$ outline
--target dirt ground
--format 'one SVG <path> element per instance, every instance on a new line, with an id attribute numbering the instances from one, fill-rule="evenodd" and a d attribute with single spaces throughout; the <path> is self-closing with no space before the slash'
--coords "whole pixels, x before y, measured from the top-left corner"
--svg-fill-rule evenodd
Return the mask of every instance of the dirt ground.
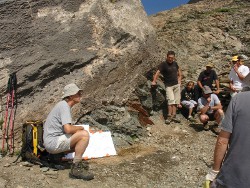
<path id="1" fill-rule="evenodd" d="M 165 187 L 184 188 L 188 187 L 191 188 L 201 187 L 206 173 L 211 166 L 214 146 L 216 139 L 216 135 L 211 131 L 204 131 L 199 123 L 193 124 L 182 118 L 182 123 L 178 124 L 172 123 L 169 125 L 164 124 L 159 114 L 153 118 L 155 124 L 149 128 L 149 136 L 140 140 L 137 144 L 127 148 L 117 148 L 118 155 L 116 156 L 89 160 L 90 169 L 95 175 L 95 179 L 87 182 L 80 180 L 73 180 L 68 177 L 69 169 L 56 171 L 51 169 L 41 168 L 37 165 L 33 165 L 29 163 L 25 162 L 12 163 L 17 157 L 5 157 L 1 158 L 0 169 L 1 173 L 0 178 L 0 187 L 13 188 L 30 188 L 51 187 L 55 188 L 59 187 L 63 188 L 90 187 L 106 187 L 153 188 L 161 188 Z"/>

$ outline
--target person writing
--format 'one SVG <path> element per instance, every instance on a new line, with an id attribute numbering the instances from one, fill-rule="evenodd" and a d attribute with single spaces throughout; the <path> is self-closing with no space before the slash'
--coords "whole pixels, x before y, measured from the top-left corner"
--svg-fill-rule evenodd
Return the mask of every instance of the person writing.
<path id="1" fill-rule="evenodd" d="M 64 87 L 63 94 L 62 98 L 63 100 L 56 104 L 56 105 L 49 114 L 46 120 L 44 127 L 44 133 L 43 137 L 44 141 L 44 145 L 46 149 L 49 153 L 54 154 L 70 151 L 74 151 L 75 154 L 69 175 L 72 178 L 87 180 L 90 180 L 94 178 L 94 175 L 88 171 L 88 169 L 83 167 L 82 160 L 82 156 L 86 149 L 88 145 L 89 141 L 89 133 L 81 126 L 77 126 L 73 125 L 71 114 L 71 108 L 76 104 L 80 102 L 82 94 L 82 90 L 81 90 L 74 84 L 69 84 Z"/>

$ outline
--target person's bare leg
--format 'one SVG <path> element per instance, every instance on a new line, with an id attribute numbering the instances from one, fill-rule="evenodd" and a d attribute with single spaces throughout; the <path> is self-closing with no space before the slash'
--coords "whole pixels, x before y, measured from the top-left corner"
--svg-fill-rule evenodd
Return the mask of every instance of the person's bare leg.
<path id="1" fill-rule="evenodd" d="M 83 130 L 79 131 L 76 132 L 76 133 L 72 135 L 70 142 L 70 146 L 73 150 L 74 148 L 75 154 L 75 158 L 80 159 L 82 159 L 82 156 L 86 149 L 88 145 L 89 141 L 89 133 L 87 131 Z"/>
<path id="2" fill-rule="evenodd" d="M 189 108 L 189 113 L 188 117 L 192 116 L 193 108 Z"/>
<path id="3" fill-rule="evenodd" d="M 215 120 L 217 124 L 220 124 L 223 118 L 224 118 L 224 114 L 223 110 L 219 109 L 215 112 L 214 118 L 215 116 Z"/>
<path id="4" fill-rule="evenodd" d="M 206 124 L 208 122 L 209 118 L 206 114 L 202 114 L 202 116 L 201 114 L 199 118 L 201 122 L 201 123 Z"/>
<path id="5" fill-rule="evenodd" d="M 172 115 L 173 112 L 172 105 L 168 105 L 168 116 L 172 116 L 173 114 Z"/>
<path id="6" fill-rule="evenodd" d="M 75 155 L 72 166 L 71 167 L 71 171 L 69 172 L 69 176 L 72 178 L 87 180 L 91 180 L 95 177 L 94 176 L 91 172 L 88 171 L 88 165 L 82 163 L 82 156 L 86 149 L 88 145 L 89 141 L 89 134 L 87 131 L 83 130 L 79 131 L 76 132 L 76 133 L 72 135 L 70 142 L 70 144 L 71 148 L 75 150 Z"/>
<path id="7" fill-rule="evenodd" d="M 172 116 L 175 116 L 176 114 L 177 109 L 177 105 L 175 104 L 173 104 L 172 107 Z"/>

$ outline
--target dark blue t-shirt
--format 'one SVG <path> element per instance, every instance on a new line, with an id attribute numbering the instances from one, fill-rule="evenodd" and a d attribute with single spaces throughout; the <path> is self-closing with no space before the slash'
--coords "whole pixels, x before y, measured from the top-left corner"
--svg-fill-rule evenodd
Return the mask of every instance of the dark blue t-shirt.
<path id="1" fill-rule="evenodd" d="M 213 81 L 214 81 L 218 79 L 218 77 L 215 71 L 213 70 L 212 70 L 209 72 L 205 70 L 206 71 L 202 71 L 199 76 L 198 79 L 198 81 L 200 81 L 202 85 L 202 86 L 206 85 L 210 87 L 211 89 L 212 87 Z"/>

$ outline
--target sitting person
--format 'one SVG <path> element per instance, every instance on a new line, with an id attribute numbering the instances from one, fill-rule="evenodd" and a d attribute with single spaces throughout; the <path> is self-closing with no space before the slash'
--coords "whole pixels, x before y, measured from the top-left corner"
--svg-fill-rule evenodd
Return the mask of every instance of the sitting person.
<path id="1" fill-rule="evenodd" d="M 200 73 L 199 78 L 198 76 L 197 84 L 194 89 L 195 95 L 195 101 L 199 102 L 198 101 L 198 100 L 202 95 L 203 86 L 209 86 L 211 89 L 214 81 L 216 85 L 216 91 L 215 91 L 212 93 L 219 94 L 220 90 L 219 80 L 217 74 L 215 70 L 213 70 L 214 66 L 212 63 L 208 63 L 206 66 L 206 69 Z"/>
<path id="2" fill-rule="evenodd" d="M 200 112 L 199 120 L 203 123 L 204 127 L 205 130 L 209 130 L 208 121 L 214 121 L 215 119 L 216 123 L 214 129 L 214 130 L 217 134 L 219 132 L 218 127 L 224 117 L 224 112 L 223 112 L 221 103 L 219 99 L 216 94 L 213 94 L 213 93 L 209 86 L 204 86 L 203 91 L 203 95 L 202 97 L 198 99 L 198 109 Z"/>
<path id="3" fill-rule="evenodd" d="M 88 145 L 89 141 L 89 133 L 81 126 L 75 126 L 72 124 L 71 109 L 75 104 L 79 103 L 81 98 L 82 92 L 75 84 L 69 84 L 64 87 L 64 93 L 62 97 L 63 100 L 56 104 L 56 105 L 49 114 L 46 120 L 44 127 L 44 133 L 43 137 L 44 141 L 44 145 L 46 149 L 49 153 L 54 154 L 60 153 L 68 151 L 75 151 L 75 155 L 74 157 L 72 166 L 69 175 L 71 178 L 87 180 L 90 180 L 94 178 L 93 174 L 89 172 L 87 168 L 83 168 L 82 160 L 82 156 Z"/>
<path id="4" fill-rule="evenodd" d="M 192 121 L 194 120 L 192 116 L 193 110 L 196 107 L 197 103 L 198 102 L 194 101 L 194 83 L 193 81 L 189 81 L 186 85 L 186 87 L 182 90 L 181 95 L 181 105 L 188 109 L 189 110 L 188 115 L 188 120 Z"/>

